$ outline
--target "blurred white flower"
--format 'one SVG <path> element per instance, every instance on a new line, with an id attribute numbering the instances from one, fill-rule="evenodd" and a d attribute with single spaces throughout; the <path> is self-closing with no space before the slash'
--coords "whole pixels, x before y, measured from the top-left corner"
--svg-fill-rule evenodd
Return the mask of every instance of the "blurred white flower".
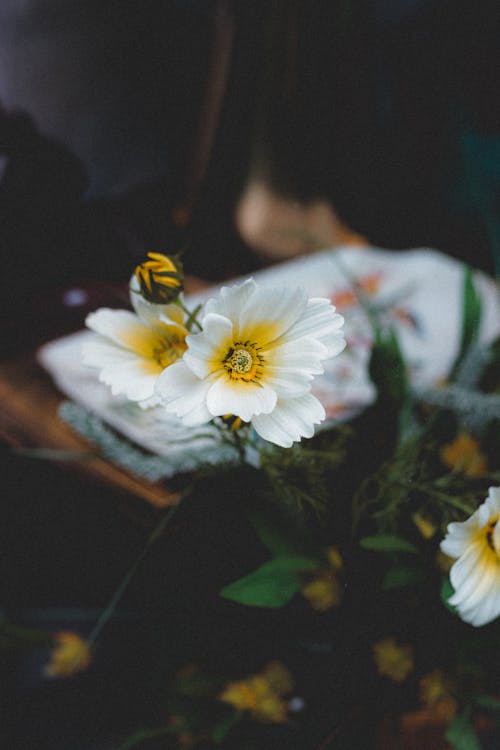
<path id="1" fill-rule="evenodd" d="M 290 447 L 293 442 L 314 435 L 314 425 L 324 420 L 325 414 L 322 404 L 310 393 L 313 377 L 323 372 L 322 361 L 344 350 L 343 319 L 327 299 L 309 298 L 303 288 L 261 288 L 251 278 L 242 284 L 223 288 L 217 298 L 209 300 L 205 308 L 201 332 L 189 335 L 186 340 L 188 347 L 182 359 L 163 372 L 157 383 L 157 392 L 168 411 L 177 414 L 187 425 L 195 425 L 210 421 L 213 417 L 232 414 L 246 422 L 250 422 L 261 437 L 282 447 Z"/>
<path id="2" fill-rule="evenodd" d="M 130 299 L 135 312 L 102 308 L 88 315 L 86 319 L 86 326 L 95 332 L 96 336 L 84 344 L 83 357 L 84 364 L 100 369 L 99 380 L 110 386 L 113 395 L 122 395 L 146 408 L 158 403 L 155 388 L 156 381 L 161 372 L 182 356 L 186 348 L 185 340 L 188 332 L 184 325 L 184 313 L 177 304 L 152 304 L 140 296 L 138 280 L 133 276 L 130 287 Z"/>
<path id="3" fill-rule="evenodd" d="M 455 592 L 448 602 L 456 607 L 461 618 L 472 625 L 481 626 L 497 618 L 500 614 L 500 527 L 498 523 L 500 516 L 500 487 L 491 487 L 485 501 L 471 516 L 467 521 L 461 523 L 457 522 L 449 524 L 446 537 L 441 544 L 441 550 L 450 557 L 457 558 L 450 571 L 450 580 Z"/>

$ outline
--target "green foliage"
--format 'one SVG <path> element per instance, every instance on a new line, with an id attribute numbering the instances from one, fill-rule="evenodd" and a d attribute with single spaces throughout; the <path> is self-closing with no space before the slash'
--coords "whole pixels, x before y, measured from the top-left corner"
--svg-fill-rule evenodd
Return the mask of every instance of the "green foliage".
<path id="1" fill-rule="evenodd" d="M 402 538 L 395 535 L 386 535 L 367 536 L 361 539 L 359 543 L 362 548 L 367 550 L 383 552 L 404 552 L 414 554 L 418 554 L 418 550 L 413 544 Z"/>
<path id="2" fill-rule="evenodd" d="M 413 585 L 420 583 L 425 579 L 425 571 L 421 568 L 399 565 L 395 565 L 388 570 L 385 575 L 382 584 L 382 589 L 386 591 Z"/>
<path id="3" fill-rule="evenodd" d="M 319 564 L 317 560 L 305 557 L 295 556 L 282 556 L 267 562 L 248 575 L 224 587 L 220 593 L 222 597 L 247 606 L 278 608 L 287 604 L 300 589 L 302 584 L 300 573 L 317 568 Z"/>
<path id="4" fill-rule="evenodd" d="M 216 744 L 220 744 L 227 736 L 235 725 L 240 721 L 243 716 L 243 712 L 234 710 L 226 714 L 215 726 L 212 732 L 212 739 Z"/>
<path id="5" fill-rule="evenodd" d="M 403 357 L 396 334 L 392 328 L 384 332 L 379 325 L 374 325 L 375 336 L 369 364 L 369 375 L 377 390 L 378 400 L 386 404 L 389 403 L 400 407 L 405 400 L 408 393 L 408 380 L 406 364 Z"/>
<path id="6" fill-rule="evenodd" d="M 261 468 L 268 480 L 273 497 L 283 505 L 295 510 L 307 507 L 313 508 L 318 514 L 324 513 L 331 498 L 331 488 L 330 479 L 333 472 L 346 461 L 348 442 L 352 435 L 352 429 L 347 426 L 342 426 L 328 433 L 328 441 L 324 448 L 313 447 L 310 443 L 293 445 L 290 449 L 284 450 L 269 446 L 264 449 L 261 456 Z"/>
<path id="7" fill-rule="evenodd" d="M 461 367 L 466 365 L 468 356 L 479 337 L 482 314 L 482 306 L 481 299 L 476 290 L 474 285 L 472 269 L 466 267 L 464 276 L 462 298 L 462 316 L 461 337 L 459 349 L 457 356 L 449 374 L 448 379 L 452 381 L 459 379 Z"/>
<path id="8" fill-rule="evenodd" d="M 130 750 L 139 746 L 152 739 L 165 738 L 173 735 L 173 729 L 169 727 L 160 727 L 162 728 L 139 730 L 128 738 L 114 750 Z"/>
<path id="9" fill-rule="evenodd" d="M 445 738 L 452 746 L 456 750 L 481 750 L 481 746 L 471 721 L 471 709 L 467 709 L 452 721 L 445 734 Z"/>
<path id="10" fill-rule="evenodd" d="M 456 606 L 450 605 L 449 600 L 454 594 L 454 590 L 449 578 L 444 578 L 442 582 L 440 593 L 441 599 L 446 608 L 453 614 L 457 614 Z"/>
<path id="11" fill-rule="evenodd" d="M 480 694 L 473 697 L 474 704 L 481 708 L 493 713 L 500 713 L 500 700 L 491 696 L 483 694 Z"/>

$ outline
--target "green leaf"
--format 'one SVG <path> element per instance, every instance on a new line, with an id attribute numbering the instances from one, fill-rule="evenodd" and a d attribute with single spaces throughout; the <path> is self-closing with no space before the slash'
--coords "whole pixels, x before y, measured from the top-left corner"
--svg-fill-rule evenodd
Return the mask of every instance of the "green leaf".
<path id="1" fill-rule="evenodd" d="M 297 546 L 296 531 L 290 529 L 288 534 L 284 530 L 287 526 L 282 517 L 275 519 L 261 511 L 253 508 L 247 511 L 249 520 L 260 540 L 275 557 L 290 555 L 296 551 Z"/>
<path id="2" fill-rule="evenodd" d="M 491 696 L 482 694 L 474 696 L 473 700 L 476 705 L 488 711 L 496 712 L 500 712 L 500 700 Z"/>
<path id="3" fill-rule="evenodd" d="M 362 538 L 359 543 L 362 548 L 367 550 L 385 552 L 404 552 L 414 554 L 418 554 L 418 548 L 414 545 L 401 537 L 394 535 L 377 535 Z"/>
<path id="4" fill-rule="evenodd" d="M 227 715 L 216 724 L 212 732 L 212 739 L 216 744 L 220 744 L 226 737 L 234 726 L 239 722 L 243 715 L 243 711 L 233 711 Z"/>
<path id="5" fill-rule="evenodd" d="M 442 583 L 440 595 L 441 595 L 441 599 L 446 608 L 453 614 L 457 614 L 456 607 L 450 604 L 449 600 L 453 595 L 455 593 L 452 585 L 448 578 L 444 578 Z"/>
<path id="6" fill-rule="evenodd" d="M 446 739 L 452 746 L 456 750 L 481 750 L 481 746 L 478 739 L 470 718 L 470 707 L 453 720 L 449 726 L 445 734 Z"/>
<path id="7" fill-rule="evenodd" d="M 375 338 L 369 362 L 369 374 L 373 384 L 377 387 L 378 400 L 393 402 L 399 404 L 403 404 L 408 392 L 408 379 L 406 366 L 396 334 L 392 329 L 383 332 L 379 326 L 375 326 Z"/>
<path id="8" fill-rule="evenodd" d="M 284 557 L 276 558 L 264 564 L 248 575 L 226 586 L 220 591 L 220 595 L 224 598 L 249 606 L 277 608 L 283 606 L 291 600 L 301 587 L 302 583 L 299 573 L 308 570 L 312 570 L 318 567 L 318 562 L 310 558 L 302 557 Z"/>
<path id="9" fill-rule="evenodd" d="M 462 365 L 465 361 L 469 352 L 478 339 L 482 315 L 482 306 L 481 299 L 475 288 L 473 278 L 473 273 L 470 267 L 466 266 L 464 276 L 462 298 L 462 317 L 461 338 L 459 350 L 457 356 L 449 374 L 448 379 L 452 381 L 456 379 Z"/>
<path id="10" fill-rule="evenodd" d="M 165 737 L 173 733 L 172 727 L 163 727 L 158 729 L 140 730 L 131 736 L 115 750 L 130 750 L 139 746 L 147 741 L 147 740 L 161 737 Z"/>
<path id="11" fill-rule="evenodd" d="M 425 578 L 425 573 L 421 568 L 417 568 L 406 566 L 394 566 L 387 571 L 382 582 L 382 588 L 386 591 L 416 584 L 421 582 Z"/>

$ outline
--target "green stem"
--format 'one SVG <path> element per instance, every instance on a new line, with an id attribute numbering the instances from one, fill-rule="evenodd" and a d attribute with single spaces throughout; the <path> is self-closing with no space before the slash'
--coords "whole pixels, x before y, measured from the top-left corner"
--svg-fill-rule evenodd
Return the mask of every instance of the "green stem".
<path id="1" fill-rule="evenodd" d="M 177 301 L 177 303 L 188 317 L 186 323 L 186 328 L 190 331 L 193 325 L 196 325 L 199 331 L 202 331 L 202 327 L 198 320 L 197 321 L 197 316 L 202 306 L 201 304 L 197 305 L 193 310 L 189 310 L 184 304 L 180 297 Z"/>
<path id="2" fill-rule="evenodd" d="M 474 508 L 454 497 L 420 484 L 412 482 L 408 484 L 401 482 L 399 484 L 404 487 L 416 490 L 423 492 L 464 512 L 471 516 L 474 511 Z"/>
<path id="3" fill-rule="evenodd" d="M 233 438 L 234 444 L 238 453 L 239 458 L 242 465 L 246 464 L 246 458 L 244 442 L 239 434 L 237 430 L 230 432 Z"/>
<path id="4" fill-rule="evenodd" d="M 147 741 L 147 740 L 167 736 L 173 733 L 172 727 L 160 727 L 162 728 L 147 730 L 143 730 L 136 733 L 125 741 L 117 750 L 129 750 Z"/>
<path id="5" fill-rule="evenodd" d="M 127 572 L 106 606 L 100 615 L 95 625 L 86 641 L 91 645 L 95 643 L 102 630 L 110 619 L 133 577 L 146 557 L 151 547 L 161 535 L 174 515 L 179 506 L 181 501 L 172 506 L 166 514 L 162 517 L 149 536 L 141 552 L 131 567 Z"/>

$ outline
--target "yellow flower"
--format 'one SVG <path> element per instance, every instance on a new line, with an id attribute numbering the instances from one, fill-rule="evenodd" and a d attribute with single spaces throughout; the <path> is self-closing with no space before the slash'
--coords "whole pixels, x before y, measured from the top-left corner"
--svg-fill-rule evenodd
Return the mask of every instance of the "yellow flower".
<path id="1" fill-rule="evenodd" d="M 481 452 L 479 442 L 473 438 L 466 432 L 460 432 L 452 442 L 443 446 L 441 450 L 441 459 L 446 466 L 452 470 L 461 472 L 471 477 L 475 477 L 480 476 L 486 472 L 487 468 L 487 464 L 486 457 Z"/>
<path id="2" fill-rule="evenodd" d="M 285 666 L 278 662 L 270 662 L 262 671 L 243 680 L 228 683 L 218 699 L 229 704 L 239 710 L 249 711 L 254 720 L 266 723 L 284 723 L 287 718 L 287 703 L 282 697 L 292 690 L 294 685 L 292 676 Z"/>
<path id="3" fill-rule="evenodd" d="M 431 672 L 423 676 L 420 681 L 420 700 L 425 707 L 432 709 L 438 718 L 444 720 L 450 720 L 456 715 L 458 708 L 458 703 L 452 694 L 452 688 L 450 682 L 444 675 L 440 669 Z"/>
<path id="4" fill-rule="evenodd" d="M 139 284 L 141 295 L 149 302 L 156 304 L 167 304 L 175 300 L 183 289 L 183 268 L 178 256 L 169 256 L 159 253 L 151 252 L 147 254 L 149 259 L 135 268 L 135 276 Z"/>
<path id="5" fill-rule="evenodd" d="M 379 674 L 387 677 L 393 681 L 401 684 L 408 676 L 414 668 L 413 653 L 412 647 L 408 645 L 398 645 L 393 638 L 386 638 L 374 644 L 373 649 L 374 658 Z"/>
<path id="6" fill-rule="evenodd" d="M 69 631 L 61 631 L 55 635 L 55 645 L 52 651 L 50 661 L 44 670 L 44 674 L 49 677 L 58 678 L 68 678 L 86 669 L 90 664 L 92 657 L 92 653 L 91 648 L 87 641 L 77 634 Z"/>
<path id="7" fill-rule="evenodd" d="M 332 572 L 323 570 L 317 572 L 314 576 L 302 589 L 301 593 L 306 598 L 313 609 L 319 612 L 323 612 L 328 610 L 339 604 L 342 591 L 338 581 Z"/>
<path id="8" fill-rule="evenodd" d="M 315 611 L 324 612 L 339 604 L 342 596 L 342 588 L 335 574 L 342 568 L 343 563 L 339 552 L 337 548 L 332 546 L 327 549 L 327 558 L 330 565 L 328 568 L 321 568 L 313 572 L 301 591 L 302 595 L 307 599 L 310 605 Z"/>

